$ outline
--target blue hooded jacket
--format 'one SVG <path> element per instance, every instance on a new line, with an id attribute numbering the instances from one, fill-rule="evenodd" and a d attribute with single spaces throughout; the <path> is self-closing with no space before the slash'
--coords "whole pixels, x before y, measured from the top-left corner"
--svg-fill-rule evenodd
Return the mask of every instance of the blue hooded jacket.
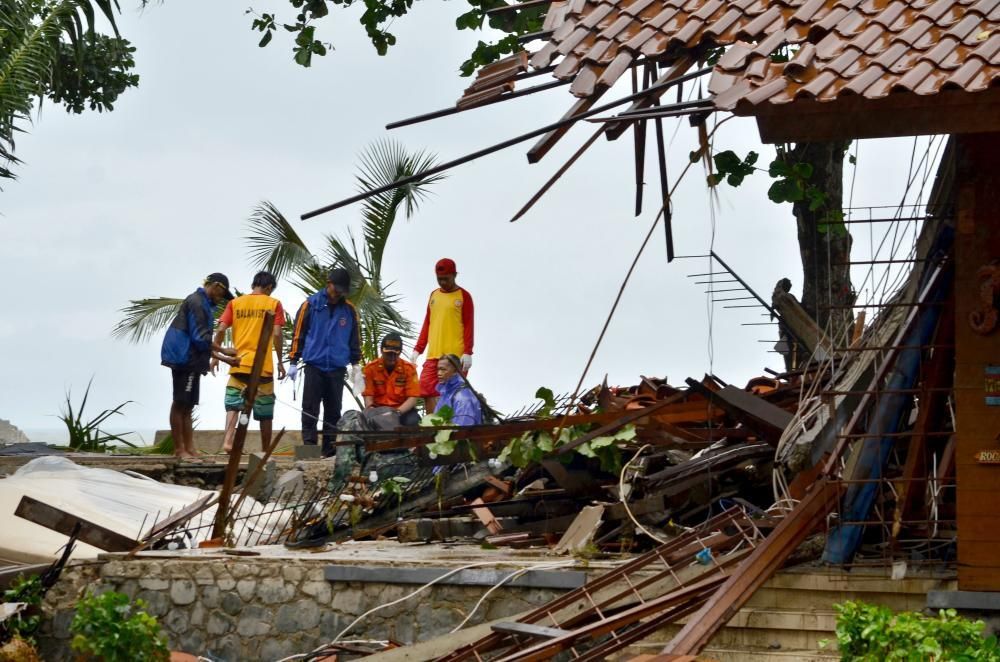
<path id="1" fill-rule="evenodd" d="M 436 388 L 440 395 L 435 412 L 446 406 L 450 407 L 454 412 L 451 421 L 452 425 L 477 425 L 483 423 L 482 409 L 479 401 L 475 394 L 469 389 L 459 375 L 454 375 L 442 384 L 438 384 Z"/>
<path id="2" fill-rule="evenodd" d="M 161 348 L 161 364 L 172 368 L 204 374 L 208 372 L 211 358 L 212 334 L 214 319 L 214 305 L 203 288 L 199 288 L 184 300 L 177 314 L 165 334 Z"/>
<path id="3" fill-rule="evenodd" d="M 356 364 L 361 360 L 359 316 L 353 305 L 344 298 L 331 306 L 326 290 L 321 290 L 308 298 L 300 307 L 296 317 L 289 360 L 293 363 L 301 359 L 307 364 L 326 372 L 344 368 L 349 364 Z"/>

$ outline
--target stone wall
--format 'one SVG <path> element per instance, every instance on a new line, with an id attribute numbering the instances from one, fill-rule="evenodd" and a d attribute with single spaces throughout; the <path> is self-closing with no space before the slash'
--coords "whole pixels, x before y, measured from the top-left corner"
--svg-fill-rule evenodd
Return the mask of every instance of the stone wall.
<path id="1" fill-rule="evenodd" d="M 229 559 L 112 560 L 68 569 L 46 598 L 46 616 L 40 641 L 44 659 L 69 659 L 70 626 L 76 600 L 86 590 L 114 590 L 145 601 L 149 612 L 158 617 L 172 649 L 228 660 L 277 660 L 290 654 L 307 652 L 333 639 L 356 618 L 368 610 L 404 597 L 420 587 L 407 585 L 325 581 L 323 572 L 329 562 L 236 557 Z M 487 587 L 432 586 L 416 596 L 368 616 L 349 632 L 347 638 L 389 639 L 408 644 L 445 634 L 459 624 L 486 591 Z M 516 614 L 552 599 L 560 591 L 503 587 L 493 592 L 471 619 L 472 624 Z"/>

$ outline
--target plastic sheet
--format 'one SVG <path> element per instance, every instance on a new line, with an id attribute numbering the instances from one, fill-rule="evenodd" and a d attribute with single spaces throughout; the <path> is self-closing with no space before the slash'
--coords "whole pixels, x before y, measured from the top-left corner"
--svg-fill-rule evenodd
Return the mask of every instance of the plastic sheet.
<path id="1" fill-rule="evenodd" d="M 23 495 L 27 495 L 72 514 L 132 538 L 138 538 L 149 530 L 156 521 L 193 503 L 211 492 L 192 487 L 166 484 L 147 478 L 138 478 L 114 470 L 81 466 L 64 457 L 48 456 L 31 460 L 8 478 L 0 480 L 0 560 L 34 563 L 54 560 L 67 540 L 66 536 L 16 516 L 14 512 Z M 239 517 L 251 516 L 262 511 L 264 506 L 248 497 L 241 507 Z M 93 558 L 102 551 L 79 542 L 72 558 Z M 259 536 L 259 527 L 247 526 L 236 544 L 243 543 L 252 536 L 255 541 Z M 210 529 L 195 530 L 191 538 L 194 543 L 209 537 Z M 278 530 L 285 524 L 286 516 L 270 518 L 269 528 Z M 211 508 L 202 515 L 201 520 L 209 523 L 214 517 L 215 508 Z"/>

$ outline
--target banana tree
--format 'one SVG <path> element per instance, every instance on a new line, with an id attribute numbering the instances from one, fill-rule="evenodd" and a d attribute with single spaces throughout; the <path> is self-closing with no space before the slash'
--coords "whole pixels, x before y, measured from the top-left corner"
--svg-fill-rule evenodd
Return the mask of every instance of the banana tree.
<path id="1" fill-rule="evenodd" d="M 412 339 L 414 325 L 398 311 L 399 296 L 391 291 L 392 283 L 383 276 L 384 253 L 391 231 L 399 217 L 411 218 L 427 195 L 429 186 L 444 177 L 439 175 L 367 199 L 362 209 L 361 238 L 357 239 L 350 229 L 341 237 L 325 235 L 318 252 L 308 247 L 284 215 L 271 202 L 263 201 L 255 208 L 248 221 L 247 243 L 251 267 L 271 271 L 280 280 L 288 280 L 306 296 L 324 288 L 329 270 L 335 266 L 350 271 L 352 286 L 349 298 L 357 309 L 361 320 L 362 353 L 366 361 L 378 356 L 380 339 L 390 330 Z M 434 165 L 436 157 L 425 152 L 409 153 L 399 144 L 391 141 L 381 141 L 373 144 L 362 153 L 356 179 L 359 190 L 369 191 L 427 169 Z M 182 299 L 160 297 L 133 301 L 120 310 L 125 315 L 112 332 L 114 336 L 136 342 L 147 340 L 165 327 L 176 313 Z M 291 328 L 290 319 L 285 328 L 286 338 Z"/>

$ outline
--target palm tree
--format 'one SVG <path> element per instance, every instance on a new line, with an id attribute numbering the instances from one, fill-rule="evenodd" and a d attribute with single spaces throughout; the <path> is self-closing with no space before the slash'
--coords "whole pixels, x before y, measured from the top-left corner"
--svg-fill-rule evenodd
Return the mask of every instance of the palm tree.
<path id="1" fill-rule="evenodd" d="M 399 331 L 404 337 L 413 338 L 413 324 L 398 311 L 399 296 L 391 292 L 392 283 L 386 281 L 382 272 L 385 249 L 392 229 L 400 213 L 409 220 L 427 195 L 429 185 L 444 178 L 438 175 L 366 199 L 362 211 L 362 238 L 359 242 L 349 229 L 345 239 L 326 234 L 319 254 L 309 249 L 286 218 L 271 202 L 263 201 L 255 208 L 248 221 L 249 234 L 246 238 L 252 268 L 270 270 L 278 279 L 291 278 L 292 284 L 307 296 L 323 288 L 330 267 L 346 268 L 351 274 L 352 289 L 349 297 L 361 317 L 362 353 L 366 361 L 378 356 L 380 339 L 390 330 Z M 423 151 L 411 155 L 398 142 L 378 141 L 362 152 L 356 180 L 360 191 L 369 191 L 430 168 L 435 164 L 435 157 Z M 121 310 L 125 315 L 112 332 L 113 336 L 136 342 L 144 341 L 166 326 L 177 312 L 181 299 L 162 298 L 135 300 Z M 285 331 L 290 332 L 292 320 L 288 320 Z"/>
<path id="2" fill-rule="evenodd" d="M 67 43 L 81 59 L 86 46 L 85 39 L 94 37 L 95 6 L 117 32 L 114 13 L 118 6 L 117 0 L 0 0 L 0 179 L 13 179 L 15 175 L 11 168 L 19 162 L 14 153 L 15 134 L 24 131 L 23 125 L 29 123 L 35 101 L 49 90 Z"/>

